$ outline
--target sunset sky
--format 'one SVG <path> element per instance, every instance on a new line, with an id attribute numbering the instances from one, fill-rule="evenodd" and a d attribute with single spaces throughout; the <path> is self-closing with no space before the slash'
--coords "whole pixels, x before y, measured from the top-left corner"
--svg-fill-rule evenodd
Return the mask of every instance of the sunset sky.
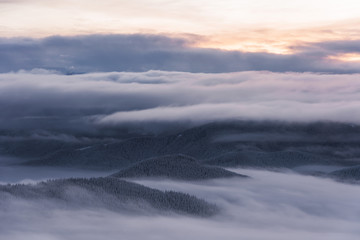
<path id="1" fill-rule="evenodd" d="M 280 72 L 315 72 L 338 73 L 360 73 L 360 2 L 356 0 L 235 0 L 211 1 L 199 0 L 195 1 L 185 0 L 174 1 L 170 0 L 106 0 L 100 1 L 86 0 L 0 0 L 0 60 L 4 63 L 0 68 L 0 72 L 16 71 L 21 69 L 30 70 L 34 68 L 56 69 L 65 72 L 120 71 L 142 71 L 155 70 L 197 72 L 233 72 L 249 70 L 262 70 Z"/>
<path id="2" fill-rule="evenodd" d="M 86 0 L 0 0 L 0 36 L 5 37 L 44 37 L 54 35 L 66 36 L 92 34 L 127 34 L 131 33 L 152 34 L 190 38 L 192 46 L 254 52 L 265 52 L 285 54 L 295 53 L 294 46 L 315 42 L 349 40 L 360 40 L 360 2 L 356 0 L 296 0 L 292 1 L 284 0 L 229 0 L 217 1 L 199 0 L 195 1 L 185 0 L 174 1 L 170 0 L 106 0 L 100 1 Z M 357 51 L 330 57 L 348 61 L 358 61 Z"/>

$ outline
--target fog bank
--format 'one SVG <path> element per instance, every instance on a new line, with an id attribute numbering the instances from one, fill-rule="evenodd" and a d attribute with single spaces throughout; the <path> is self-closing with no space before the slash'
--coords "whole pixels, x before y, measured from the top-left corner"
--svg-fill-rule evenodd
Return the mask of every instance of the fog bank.
<path id="1" fill-rule="evenodd" d="M 8 202 L 0 207 L 2 219 L 0 226 L 0 239 L 68 239 L 87 240 L 104 238 L 108 239 L 120 237 L 126 239 L 249 239 L 255 240 L 270 239 L 302 239 L 346 240 L 358 239 L 360 232 L 359 202 L 360 198 L 360 188 L 356 185 L 348 185 L 335 182 L 331 180 L 299 175 L 291 173 L 271 172 L 240 169 L 239 173 L 250 175 L 252 179 L 220 179 L 194 183 L 173 181 L 145 180 L 137 180 L 138 183 L 161 189 L 169 189 L 191 193 L 210 202 L 215 203 L 223 210 L 220 215 L 206 219 L 193 218 L 175 215 L 165 215 L 143 216 L 125 215 L 97 209 L 67 211 L 59 209 L 50 211 L 36 203 L 26 202 Z"/>
<path id="2" fill-rule="evenodd" d="M 358 74 L 329 75 L 325 74 L 303 73 L 243 72 L 216 74 L 154 71 L 135 73 L 127 72 L 93 73 L 68 76 L 42 70 L 35 70 L 30 72 L 23 72 L 0 74 L 0 106 L 2 110 L 0 121 L 2 130 L 23 130 L 32 131 L 27 135 L 34 139 L 61 139 L 74 142 L 84 140 L 73 136 L 81 132 L 95 135 L 107 129 L 130 127 L 137 129 L 152 129 L 156 131 L 162 128 L 172 128 L 180 126 L 192 126 L 215 121 L 240 120 L 264 120 L 306 122 L 321 121 L 330 121 L 360 124 L 359 99 L 360 86 Z"/>

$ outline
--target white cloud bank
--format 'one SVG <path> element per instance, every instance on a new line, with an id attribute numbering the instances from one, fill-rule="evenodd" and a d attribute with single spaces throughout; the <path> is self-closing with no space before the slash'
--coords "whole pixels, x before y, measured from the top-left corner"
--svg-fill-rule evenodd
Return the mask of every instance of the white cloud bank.
<path id="1" fill-rule="evenodd" d="M 35 71 L 0 74 L 0 104 L 3 109 L 1 119 L 4 124 L 13 124 L 19 122 L 18 127 L 22 127 L 40 122 L 55 121 L 59 124 L 78 124 L 79 128 L 84 127 L 84 123 L 94 126 L 115 126 L 127 123 L 169 122 L 189 122 L 196 124 L 221 120 L 271 120 L 307 122 L 314 121 L 336 121 L 354 123 L 360 123 L 360 74 L 344 74 L 340 75 L 328 74 L 300 73 L 246 72 L 219 74 L 211 74 L 153 71 L 138 73 L 121 72 L 103 73 L 93 73 L 69 76 L 56 74 L 49 72 Z M 72 118 L 67 122 L 63 119 Z"/>
<path id="2" fill-rule="evenodd" d="M 222 208 L 223 213 L 215 217 L 206 219 L 172 215 L 158 215 L 140 216 L 117 213 L 96 209 L 78 210 L 55 209 L 50 210 L 44 205 L 27 202 L 12 202 L 0 205 L 1 218 L 0 223 L 0 239 L 65 239 L 70 240 L 119 239 L 205 239 L 210 240 L 214 239 L 279 240 L 286 240 L 290 239 L 299 240 L 308 239 L 313 240 L 357 240 L 360 233 L 360 209 L 359 205 L 360 195 L 360 186 L 342 184 L 326 179 L 297 175 L 290 173 L 269 172 L 242 169 L 238 172 L 250 175 L 252 179 L 221 179 L 194 183 L 158 180 L 137 180 L 137 182 L 159 189 L 171 189 L 186 192 L 208 200 Z"/>

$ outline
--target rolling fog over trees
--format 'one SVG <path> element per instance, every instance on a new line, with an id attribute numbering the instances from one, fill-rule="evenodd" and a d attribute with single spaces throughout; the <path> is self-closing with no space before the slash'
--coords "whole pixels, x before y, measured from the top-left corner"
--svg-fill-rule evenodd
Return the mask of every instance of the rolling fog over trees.
<path id="1" fill-rule="evenodd" d="M 58 202 L 7 198 L 2 195 L 0 209 L 2 218 L 7 220 L 0 226 L 2 239 L 53 239 L 98 239 L 104 236 L 114 238 L 121 236 L 128 239 L 152 238 L 163 239 L 181 239 L 185 238 L 210 239 L 235 239 L 240 237 L 247 239 L 288 239 L 289 235 L 294 239 L 357 239 L 359 234 L 359 194 L 358 185 L 352 185 L 334 182 L 333 180 L 295 174 L 291 172 L 279 172 L 239 169 L 236 172 L 252 176 L 245 180 L 241 178 L 218 179 L 194 182 L 157 179 L 147 179 L 135 180 L 140 184 L 163 191 L 168 190 L 187 193 L 205 199 L 218 207 L 221 211 L 211 217 L 193 217 L 176 212 L 170 213 L 154 210 L 149 206 L 143 204 L 135 205 L 129 202 L 125 209 L 116 211 L 101 207 L 94 205 L 81 203 L 80 208 L 69 204 L 66 208 Z M 80 201 L 78 195 L 84 192 L 72 191 L 74 200 Z M 85 199 L 96 200 L 105 195 L 96 195 Z"/>

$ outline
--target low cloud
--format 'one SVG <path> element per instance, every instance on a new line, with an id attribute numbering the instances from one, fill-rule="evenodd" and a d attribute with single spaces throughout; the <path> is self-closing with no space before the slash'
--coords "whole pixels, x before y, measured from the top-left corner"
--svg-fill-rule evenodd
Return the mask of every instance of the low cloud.
<path id="1" fill-rule="evenodd" d="M 265 102 L 259 103 L 238 103 L 216 104 L 203 104 L 180 107 L 162 107 L 151 109 L 137 111 L 121 112 L 115 113 L 108 116 L 102 117 L 98 120 L 98 124 L 117 124 L 133 122 L 174 122 L 178 121 L 183 122 L 191 122 L 196 124 L 207 123 L 216 121 L 237 120 L 270 120 L 274 121 L 283 120 L 299 122 L 324 121 L 359 122 L 360 115 L 353 112 L 359 107 L 358 103 L 347 106 L 337 103 L 316 103 L 312 104 L 297 102 L 288 102 L 286 101 L 269 103 Z"/>
<path id="2" fill-rule="evenodd" d="M 327 121 L 345 122 L 359 124 L 360 120 L 359 108 L 360 104 L 359 97 L 360 87 L 358 74 L 344 74 L 340 75 L 305 73 L 244 72 L 215 74 L 151 71 L 138 73 L 128 72 L 93 73 L 69 76 L 41 70 L 34 71 L 0 74 L 0 106 L 2 110 L 0 121 L 3 130 L 32 130 L 31 136 L 61 138 L 72 140 L 79 139 L 71 135 L 81 132 L 97 134 L 100 128 L 116 128 L 132 124 L 139 126 L 173 123 L 196 125 L 214 121 L 235 120 L 268 120 L 298 122 Z M 54 130 L 60 133 L 51 133 Z"/>
<path id="3" fill-rule="evenodd" d="M 154 188 L 181 191 L 196 195 L 218 205 L 222 210 L 221 214 L 207 219 L 182 216 L 172 214 L 162 215 L 150 213 L 145 216 L 120 213 L 91 208 L 82 210 L 53 208 L 52 203 L 39 203 L 28 201 L 7 201 L 1 200 L 0 211 L 2 218 L 0 228 L 0 238 L 7 239 L 83 239 L 116 238 L 120 236 L 125 239 L 239 239 L 252 239 L 256 240 L 269 239 L 279 240 L 292 239 L 324 239 L 328 240 L 343 239 L 354 240 L 359 238 L 359 201 L 360 196 L 358 186 L 338 183 L 331 180 L 285 173 L 248 170 L 241 169 L 236 171 L 252 176 L 246 180 L 237 178 L 206 181 L 196 183 L 156 180 L 138 180 L 137 182 Z"/>

